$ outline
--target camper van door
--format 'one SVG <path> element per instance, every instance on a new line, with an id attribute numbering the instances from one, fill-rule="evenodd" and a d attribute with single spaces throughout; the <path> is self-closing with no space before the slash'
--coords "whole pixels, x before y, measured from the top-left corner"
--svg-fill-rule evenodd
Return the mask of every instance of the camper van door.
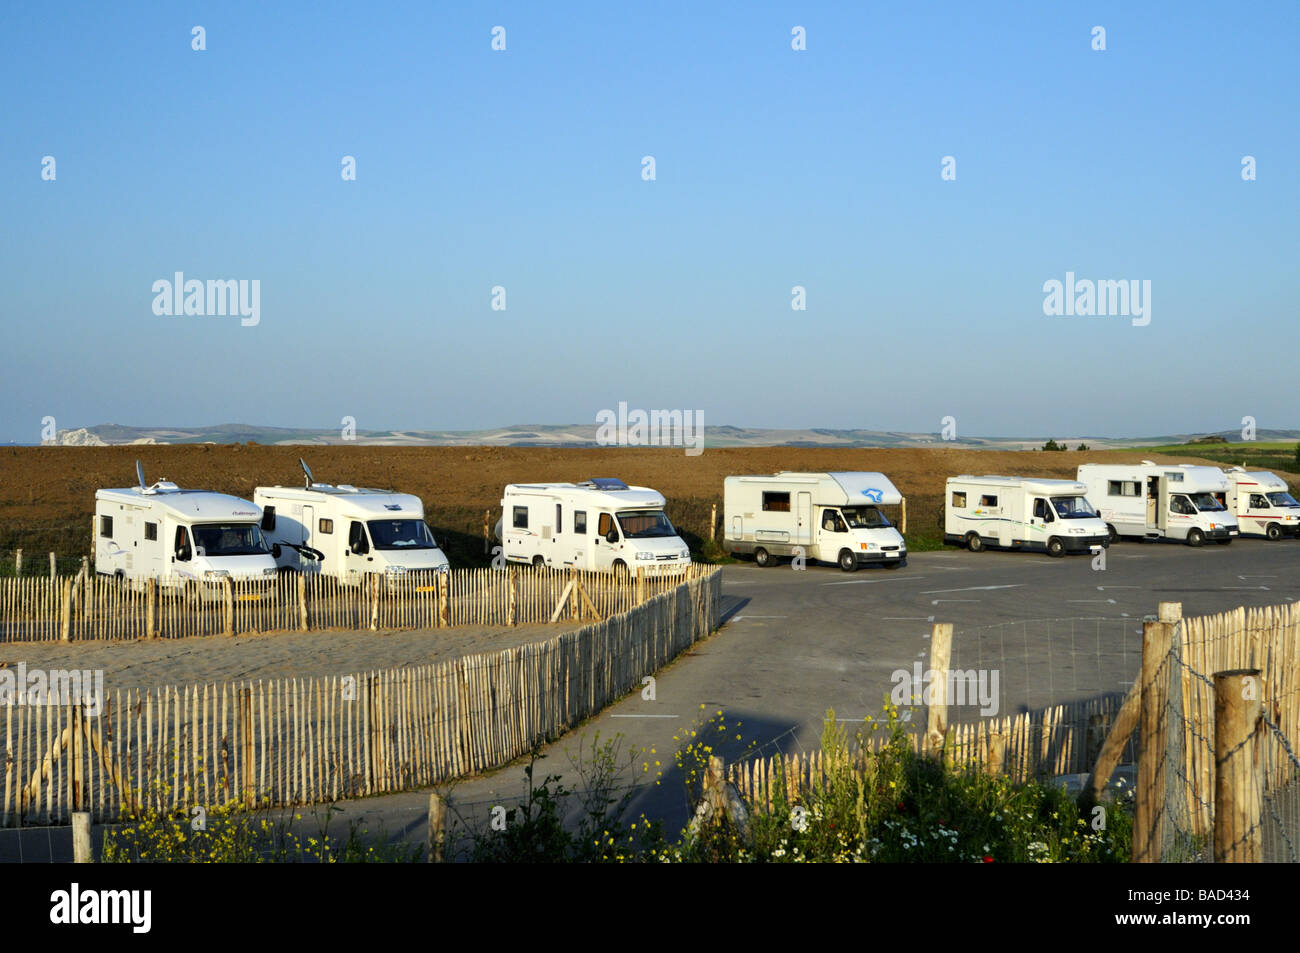
<path id="1" fill-rule="evenodd" d="M 812 507 L 811 492 L 801 491 L 796 494 L 796 519 L 794 544 L 808 547 L 812 541 Z"/>

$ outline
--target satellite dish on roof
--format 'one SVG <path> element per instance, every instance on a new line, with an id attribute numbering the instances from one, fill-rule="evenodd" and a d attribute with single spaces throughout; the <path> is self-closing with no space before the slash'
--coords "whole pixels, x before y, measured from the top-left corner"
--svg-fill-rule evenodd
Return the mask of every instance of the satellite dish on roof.
<path id="1" fill-rule="evenodd" d="M 137 459 L 136 464 L 137 475 L 139 486 L 142 491 L 147 490 L 147 486 L 141 461 Z"/>
<path id="2" fill-rule="evenodd" d="M 306 479 L 306 488 L 310 488 L 313 482 L 313 476 L 311 470 L 302 458 L 300 458 L 299 462 L 304 472 Z"/>

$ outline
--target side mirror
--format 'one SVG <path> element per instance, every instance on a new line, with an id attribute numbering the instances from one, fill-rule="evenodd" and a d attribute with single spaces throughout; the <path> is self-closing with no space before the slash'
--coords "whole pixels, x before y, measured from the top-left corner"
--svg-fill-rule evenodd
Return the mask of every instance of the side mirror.
<path id="1" fill-rule="evenodd" d="M 617 530 L 611 530 L 606 536 L 605 538 L 608 543 L 614 544 L 619 541 Z"/>

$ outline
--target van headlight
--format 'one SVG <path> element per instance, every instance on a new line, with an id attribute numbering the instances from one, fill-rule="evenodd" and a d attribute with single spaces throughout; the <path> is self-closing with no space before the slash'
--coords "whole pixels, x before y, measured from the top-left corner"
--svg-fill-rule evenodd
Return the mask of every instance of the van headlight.
<path id="1" fill-rule="evenodd" d="M 405 575 L 408 570 L 406 566 L 389 566 L 386 570 L 387 574 L 396 576 Z"/>
<path id="2" fill-rule="evenodd" d="M 1086 530 L 1082 528 L 1072 527 L 1068 529 L 1068 533 L 1078 535 L 1086 534 Z"/>
<path id="3" fill-rule="evenodd" d="M 230 577 L 229 571 L 223 570 L 208 570 L 204 572 L 204 579 L 208 580 L 217 581 Z"/>
<path id="4" fill-rule="evenodd" d="M 635 558 L 639 561 L 649 561 L 655 559 L 655 554 L 650 552 L 637 552 Z"/>
<path id="5" fill-rule="evenodd" d="M 264 568 L 262 572 L 262 576 L 274 576 L 278 573 L 276 568 Z"/>

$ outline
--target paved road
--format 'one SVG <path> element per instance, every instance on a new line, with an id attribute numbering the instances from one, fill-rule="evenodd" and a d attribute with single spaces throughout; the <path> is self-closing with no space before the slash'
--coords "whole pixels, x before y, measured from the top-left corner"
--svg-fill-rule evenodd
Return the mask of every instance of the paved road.
<path id="1" fill-rule="evenodd" d="M 954 622 L 954 667 L 998 670 L 1000 713 L 1127 689 L 1139 665 L 1141 619 L 1164 601 L 1182 601 L 1185 616 L 1300 599 L 1300 542 L 1239 540 L 1230 545 L 1195 549 L 1174 543 L 1119 543 L 1107 552 L 1105 570 L 1095 569 L 1092 556 L 1053 559 L 1037 554 L 949 551 L 913 554 L 906 568 L 842 573 L 836 567 L 815 565 L 798 572 L 787 565 L 762 570 L 749 563 L 725 568 L 723 589 L 726 622 L 721 630 L 658 675 L 654 702 L 632 695 L 550 747 L 543 768 L 577 780 L 564 750 L 575 751 L 598 731 L 605 738 L 621 733 L 630 747 L 654 749 L 666 772 L 660 784 L 641 788 L 634 809 L 668 819 L 670 830 L 688 818 L 682 781 L 671 772 L 674 737 L 702 714 L 724 711 L 729 724 L 740 720 L 745 741 L 787 751 L 816 748 L 827 708 L 848 722 L 879 713 L 894 672 L 926 661 L 931 620 Z M 423 837 L 428 794 L 417 793 L 354 803 L 345 814 L 417 839 Z M 469 814 L 482 818 L 494 803 L 512 804 L 523 788 L 522 764 L 458 784 L 452 798 Z M 742 750 L 733 737 L 724 754 L 733 758 Z"/>

